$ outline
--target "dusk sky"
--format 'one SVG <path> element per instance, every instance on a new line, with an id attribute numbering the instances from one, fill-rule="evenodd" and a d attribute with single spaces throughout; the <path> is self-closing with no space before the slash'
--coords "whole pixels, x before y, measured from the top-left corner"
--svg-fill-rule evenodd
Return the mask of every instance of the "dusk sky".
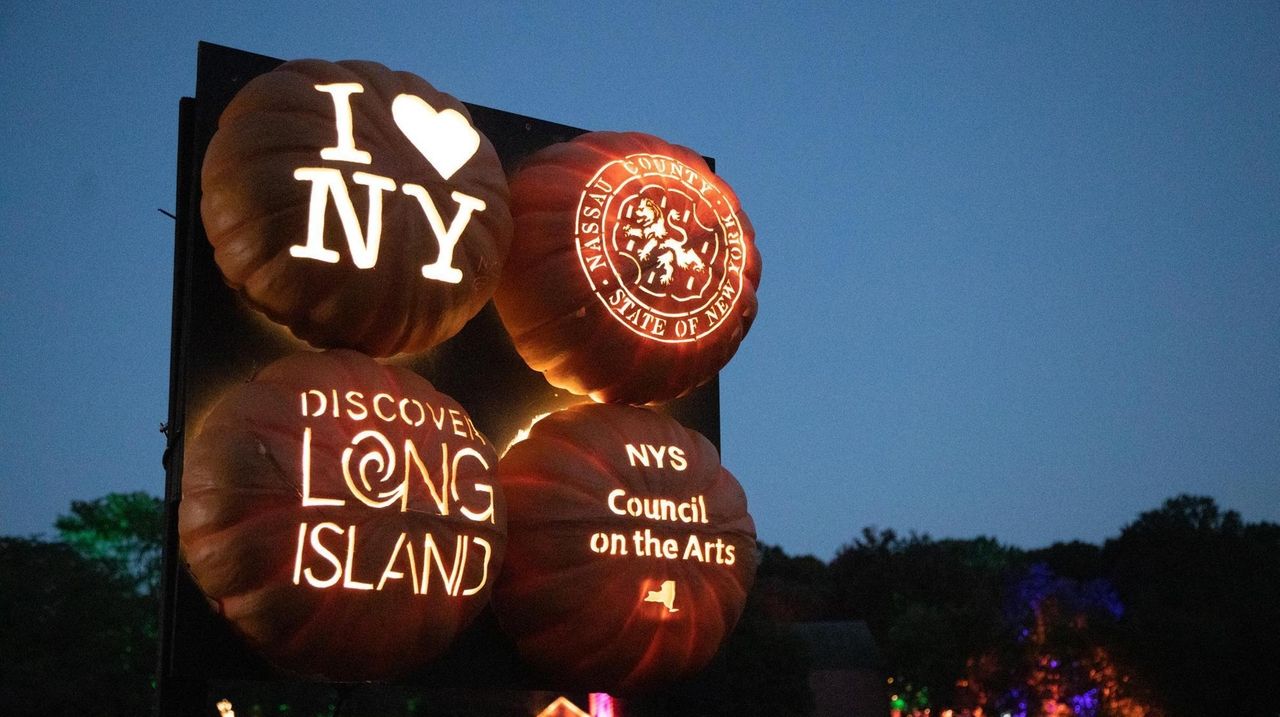
<path id="1" fill-rule="evenodd" d="M 1208 495 L 1251 520 L 1280 521 L 1280 5 L 1273 3 L 671 3 L 449 3 L 28 3 L 0 7 L 0 494 L 0 535 L 47 534 L 71 501 L 136 489 L 162 495 L 173 268 L 173 212 L 178 100 L 194 93 L 197 42 L 203 40 L 280 58 L 367 59 L 414 73 L 464 101 L 588 129 L 645 131 L 712 157 L 755 226 L 763 263 L 759 319 L 722 375 L 723 461 L 745 487 L 761 540 L 827 558 L 869 525 L 957 538 L 985 535 L 1029 549 L 1064 540 L 1100 541 L 1182 491 Z"/>

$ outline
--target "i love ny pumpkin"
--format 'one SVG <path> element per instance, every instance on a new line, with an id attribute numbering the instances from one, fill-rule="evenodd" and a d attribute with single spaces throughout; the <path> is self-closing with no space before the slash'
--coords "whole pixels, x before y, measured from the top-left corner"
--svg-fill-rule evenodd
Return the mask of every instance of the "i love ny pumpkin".
<path id="1" fill-rule="evenodd" d="M 224 279 L 256 308 L 316 347 L 352 348 L 377 357 L 423 350 L 452 336 L 486 303 L 496 286 L 512 237 L 506 178 L 493 146 L 473 125 L 464 105 L 416 76 L 370 62 L 298 60 L 256 78 L 241 90 L 223 113 L 203 163 L 201 214 Z"/>

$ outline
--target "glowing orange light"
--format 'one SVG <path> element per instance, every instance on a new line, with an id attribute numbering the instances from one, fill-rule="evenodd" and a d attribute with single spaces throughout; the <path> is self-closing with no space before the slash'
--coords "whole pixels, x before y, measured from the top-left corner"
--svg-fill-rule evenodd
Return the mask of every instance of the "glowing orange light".
<path id="1" fill-rule="evenodd" d="M 558 698 L 541 711 L 536 717 L 593 717 L 593 715 L 583 711 L 568 699 L 562 696 Z"/>
<path id="2" fill-rule="evenodd" d="M 432 425 L 436 430 L 468 441 L 479 447 L 488 443 L 464 411 L 410 396 L 398 397 L 386 392 L 311 388 L 298 392 L 299 415 L 305 422 L 301 443 L 301 507 L 346 506 L 350 497 L 370 508 L 381 509 L 398 504 L 400 512 L 406 511 L 418 478 L 438 513 L 445 517 L 455 511 L 472 522 L 495 522 L 494 488 L 490 483 L 474 482 L 467 497 L 479 496 L 481 502 L 468 505 L 459 499 L 458 476 L 465 462 L 473 462 L 486 471 L 493 467 L 481 452 L 467 445 L 451 452 L 447 443 L 441 443 L 438 463 L 411 438 L 404 438 L 402 448 L 394 446 L 384 432 Z M 292 584 L 324 589 L 332 587 L 379 592 L 409 576 L 412 594 L 427 595 L 435 574 L 449 596 L 472 596 L 488 584 L 492 543 L 479 536 L 458 535 L 452 542 L 452 558 L 430 532 L 417 537 L 401 531 L 380 572 L 357 577 L 353 564 L 359 541 L 356 526 L 323 521 L 299 523 Z M 347 491 L 323 496 L 313 490 L 313 422 L 319 425 L 334 420 L 358 427 L 373 426 L 355 433 L 341 453 L 340 469 Z M 466 576 L 467 553 L 481 554 L 485 555 L 477 575 Z M 307 568 L 303 569 L 304 557 L 310 558 Z M 320 468 L 332 472 L 332 465 Z"/>
<path id="3" fill-rule="evenodd" d="M 497 457 L 486 439 L 475 428 L 461 406 L 414 373 L 350 351 L 300 352 L 273 363 L 223 396 L 187 448 L 179 529 L 193 577 L 210 598 L 233 606 L 222 613 L 235 625 L 266 625 L 248 636 L 252 645 L 281 666 L 337 679 L 385 679 L 441 654 L 456 634 L 485 604 L 505 542 L 505 507 L 496 480 Z M 400 614 L 440 613 L 432 621 L 405 620 L 404 639 L 390 650 L 367 636 L 386 629 Z M 295 649 L 296 614 L 308 614 L 326 630 L 296 629 L 310 643 Z M 274 610 L 236 611 L 240 604 L 255 604 L 256 591 L 271 591 Z M 253 530 L 206 530 L 207 524 L 241 525 L 252 521 Z M 227 439 L 219 427 L 229 425 L 250 438 Z M 221 585 L 253 588 L 229 593 Z"/>
<path id="4" fill-rule="evenodd" d="M 495 611 L 531 665 L 582 683 L 625 689 L 654 686 L 699 669 L 714 655 L 732 622 L 706 621 L 698 615 L 720 613 L 737 616 L 754 572 L 753 529 L 740 486 L 722 466 L 710 441 L 652 410 L 614 405 L 582 404 L 553 414 L 535 426 L 527 440 L 511 449 L 499 465 L 499 480 L 514 518 L 509 524 L 506 560 L 495 594 Z M 571 633 L 617 635 L 613 647 L 602 656 Z M 564 572 L 574 578 L 561 581 L 540 558 L 553 550 L 566 556 Z M 584 595 L 615 604 L 616 609 L 598 613 Z M 553 639 L 547 639 L 547 624 L 559 625 Z M 519 621 L 508 619 L 519 607 Z M 603 669 L 598 657 L 610 661 Z"/>
<path id="5" fill-rule="evenodd" d="M 589 693 L 589 713 L 582 710 L 565 697 L 559 697 L 540 712 L 536 717 L 617 717 L 613 698 L 608 693 Z"/>
<path id="6" fill-rule="evenodd" d="M 644 338 L 667 343 L 691 343 L 715 331 L 732 312 L 741 294 L 746 251 L 739 216 L 716 184 L 676 158 L 642 152 L 617 159 L 601 167 L 582 192 L 577 209 L 576 244 L 580 265 L 594 293 L 613 317 L 632 332 Z"/>
<path id="7" fill-rule="evenodd" d="M 200 175 L 201 219 L 217 265 L 229 287 L 244 297 L 251 308 L 289 329 L 295 338 L 317 348 L 350 348 L 379 358 L 423 351 L 452 336 L 490 300 L 508 251 L 512 228 L 506 183 L 494 146 L 478 131 L 464 105 L 420 78 L 373 63 L 298 60 L 249 80 L 228 104 L 206 149 Z"/>
<path id="8" fill-rule="evenodd" d="M 543 412 L 534 417 L 526 427 L 518 430 L 514 438 L 508 444 L 503 452 L 509 451 L 515 445 L 528 438 L 531 430 L 538 422 L 550 414 L 549 412 Z"/>
<path id="9" fill-rule="evenodd" d="M 703 157 L 688 149 L 639 133 L 592 132 L 531 155 L 509 181 L 515 235 L 502 281 L 494 293 L 495 306 L 521 357 L 553 385 L 602 403 L 650 404 L 681 397 L 710 379 L 732 356 L 755 319 L 761 266 L 752 226 L 731 188 L 711 171 Z"/>
<path id="10" fill-rule="evenodd" d="M 360 171 L 351 173 L 351 181 L 367 188 L 368 202 L 366 224 L 362 230 L 342 170 L 328 167 L 299 167 L 292 173 L 296 180 L 311 183 L 306 242 L 288 247 L 291 257 L 337 264 L 342 255 L 324 245 L 325 219 L 330 197 L 338 215 L 353 263 L 358 269 L 373 269 L 377 264 L 382 231 L 383 193 L 396 191 L 398 184 L 391 178 Z M 394 122 L 401 132 L 446 181 L 475 155 L 480 146 L 480 135 L 462 114 L 450 108 L 439 112 L 417 95 L 401 94 L 392 101 L 391 112 Z M 484 200 L 456 191 L 449 195 L 459 206 L 447 229 L 433 198 L 422 185 L 405 182 L 399 189 L 419 204 L 439 247 L 436 261 L 421 268 L 423 278 L 454 284 L 462 282 L 462 271 L 452 265 L 454 251 L 474 212 L 486 210 Z M 316 84 L 314 89 L 331 95 L 334 103 L 337 146 L 320 149 L 320 159 L 367 165 L 373 160 L 369 152 L 355 148 L 350 95 L 365 92 L 359 83 Z"/>
<path id="11" fill-rule="evenodd" d="M 668 612 L 677 612 L 678 608 L 674 607 L 675 593 L 676 582 L 672 580 L 666 580 L 662 584 L 659 590 L 647 592 L 644 602 L 653 602 L 661 604 L 666 608 Z"/>

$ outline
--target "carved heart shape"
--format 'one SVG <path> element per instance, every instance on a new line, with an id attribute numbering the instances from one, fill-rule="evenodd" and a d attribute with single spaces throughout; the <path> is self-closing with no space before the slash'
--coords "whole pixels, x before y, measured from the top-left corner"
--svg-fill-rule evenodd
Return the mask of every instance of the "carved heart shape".
<path id="1" fill-rule="evenodd" d="M 399 129 L 446 181 L 475 154 L 480 144 L 480 135 L 462 114 L 452 109 L 438 112 L 420 97 L 408 94 L 400 94 L 394 99 L 391 107 L 393 118 Z"/>

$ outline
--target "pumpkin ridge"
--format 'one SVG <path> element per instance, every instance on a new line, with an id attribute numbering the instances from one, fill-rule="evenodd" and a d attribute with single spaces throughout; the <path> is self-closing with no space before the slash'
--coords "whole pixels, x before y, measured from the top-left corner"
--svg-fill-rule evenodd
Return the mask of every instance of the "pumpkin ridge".
<path id="1" fill-rule="evenodd" d="M 658 623 L 653 632 L 653 638 L 645 648 L 640 658 L 636 660 L 634 665 L 621 680 L 622 685 L 631 685 L 635 681 L 643 677 L 641 671 L 650 665 L 662 665 L 661 657 L 668 651 L 667 636 L 671 631 L 663 630 L 664 623 Z M 684 617 L 697 624 L 696 615 L 698 604 L 694 602 L 685 605 L 681 610 L 687 610 L 690 614 Z M 639 610 L 634 610 L 631 615 L 629 621 L 639 618 Z M 690 655 L 686 654 L 678 656 L 687 659 Z M 694 639 L 689 635 L 686 641 Z"/>
<path id="2" fill-rule="evenodd" d="M 540 437 L 540 439 L 553 441 L 573 450 L 572 452 L 581 453 L 582 457 L 601 472 L 607 475 L 615 483 L 624 484 L 623 476 L 613 464 L 601 458 L 597 452 L 593 451 L 586 452 L 578 450 L 579 446 L 568 437 L 559 433 L 548 433 Z M 573 487 L 580 489 L 582 494 L 590 498 L 596 498 L 574 483 Z M 580 480 L 581 474 L 573 476 Z M 536 427 L 529 432 L 532 434 Z"/>
<path id="3" fill-rule="evenodd" d="M 525 270 L 528 276 L 535 277 L 540 275 L 549 263 L 571 261 L 577 259 L 577 253 L 575 248 L 571 246 L 560 245 L 554 247 L 549 251 L 539 254 Z M 582 292 L 589 298 L 589 292 Z M 562 291 L 570 287 L 561 287 Z"/>
<path id="4" fill-rule="evenodd" d="M 225 271 L 224 276 L 228 285 L 237 290 L 253 285 L 271 285 L 278 275 L 278 266 L 280 262 L 289 260 L 285 246 L 281 246 L 271 257 L 259 262 L 247 278 L 238 284 L 233 284 Z M 275 322 L 287 326 L 295 315 L 273 305 L 267 305 L 254 301 L 251 297 L 245 296 L 245 300 Z M 298 334 L 291 330 L 295 336 Z"/>
<path id="5" fill-rule="evenodd" d="M 255 111 L 261 104 L 270 90 L 280 90 L 274 85 L 283 84 L 287 87 L 298 81 L 288 76 L 302 77 L 304 82 L 314 85 L 317 79 L 301 72 L 298 63 L 303 61 L 285 63 L 274 70 L 275 76 L 264 80 L 252 79 L 232 100 L 220 116 L 217 127 L 221 128 L 224 117 L 229 121 L 237 120 L 245 114 Z"/>
<path id="6" fill-rule="evenodd" d="M 554 331 L 560 323 L 577 317 L 579 311 L 586 312 L 591 305 L 591 301 L 584 301 L 578 310 L 556 316 L 549 316 L 536 324 L 525 328 L 513 335 L 513 339 L 522 342 L 539 337 L 550 331 Z M 567 352 L 559 352 L 550 360 L 535 361 L 531 363 L 531 367 L 544 373 L 552 373 L 559 369 L 567 362 L 577 360 L 575 356 Z M 525 357 L 524 352 L 519 352 L 521 356 Z M 517 344 L 518 350 L 521 344 Z M 538 366 L 532 366 L 534 362 Z"/>
<path id="7" fill-rule="evenodd" d="M 373 355 L 383 355 L 387 353 L 386 345 L 401 346 L 400 334 L 389 330 L 381 332 L 386 336 L 379 342 L 369 336 L 369 325 L 378 319 L 381 312 L 369 309 L 365 292 L 360 291 L 360 285 L 370 280 L 363 271 L 338 271 L 335 276 L 330 276 L 323 292 L 314 292 L 312 301 L 294 330 L 297 335 L 313 345 L 322 348 L 362 349 Z M 338 337 L 327 327 L 336 323 L 344 324 L 345 339 Z M 328 316 L 337 313 L 348 320 L 340 322 L 329 320 Z M 359 301 L 343 301 L 343 296 L 359 296 Z M 388 294 L 384 293 L 379 297 L 385 300 Z M 351 318 L 354 313 L 360 318 Z"/>
<path id="8" fill-rule="evenodd" d="M 538 485 L 546 481 L 516 476 L 500 475 L 499 481 L 508 497 L 523 497 L 526 493 L 541 495 L 548 490 Z M 566 493 L 560 502 L 564 506 L 592 506 L 600 498 L 590 493 L 586 488 L 571 482 L 557 479 L 556 486 Z M 508 516 L 508 523 L 525 524 L 518 512 L 513 516 Z"/>
<path id="9" fill-rule="evenodd" d="M 249 225 L 259 223 L 265 220 L 274 219 L 287 212 L 297 211 L 297 207 L 285 205 L 274 209 L 263 214 L 252 216 L 243 216 L 236 221 L 221 227 L 217 242 L 211 241 L 215 249 L 228 242 L 235 241 L 232 237 L 243 233 Z M 280 247 L 272 254 L 273 256 L 289 246 L 280 241 Z"/>
<path id="10" fill-rule="evenodd" d="M 246 524 L 263 528 L 275 527 L 279 521 L 277 514 L 280 510 L 270 510 L 251 514 L 241 521 L 212 530 L 207 531 L 193 539 L 182 542 L 184 555 L 199 555 L 209 548 L 205 545 L 212 540 L 214 546 L 223 541 L 227 536 L 245 532 Z M 239 592 L 247 590 L 257 589 L 263 584 L 259 581 Z M 197 582 L 203 586 L 204 581 L 200 580 L 199 576 L 193 575 Z M 216 592 L 220 597 L 227 594 L 224 589 Z M 222 551 L 217 551 L 220 557 L 226 554 Z"/>
<path id="11" fill-rule="evenodd" d="M 274 451 L 268 450 L 266 456 L 272 468 L 274 468 L 273 474 L 277 481 L 281 484 L 297 498 L 299 504 L 303 504 L 303 495 L 300 485 L 289 477 L 291 470 L 287 472 Z M 330 518 L 332 512 L 329 506 L 311 506 L 318 509 L 311 512 L 322 517 Z"/>

